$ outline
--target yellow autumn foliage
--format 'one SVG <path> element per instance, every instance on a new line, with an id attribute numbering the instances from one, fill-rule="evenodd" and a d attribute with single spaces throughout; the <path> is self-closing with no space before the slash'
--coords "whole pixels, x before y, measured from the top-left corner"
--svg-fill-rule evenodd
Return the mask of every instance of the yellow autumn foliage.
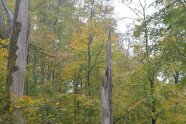
<path id="1" fill-rule="evenodd" d="M 7 54 L 8 56 L 7 51 L 7 47 L 8 41 L 6 40 L 0 39 L 0 59 L 1 63 L 5 58 L 6 60 Z"/>
<path id="2" fill-rule="evenodd" d="M 5 80 L 6 74 L 7 61 L 8 53 L 7 47 L 8 43 L 8 40 L 4 39 L 0 39 L 0 72 L 2 77 L 0 78 L 4 80 Z"/>

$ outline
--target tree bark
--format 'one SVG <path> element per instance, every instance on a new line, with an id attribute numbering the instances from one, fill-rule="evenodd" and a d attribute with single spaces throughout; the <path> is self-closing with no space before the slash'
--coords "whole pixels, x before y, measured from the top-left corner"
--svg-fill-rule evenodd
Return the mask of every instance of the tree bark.
<path id="1" fill-rule="evenodd" d="M 102 83 L 101 88 L 101 92 L 102 108 L 102 124 L 111 124 L 113 123 L 112 114 L 112 66 L 111 62 L 112 64 L 111 57 L 111 31 L 109 28 L 108 38 L 107 49 L 106 62 L 105 73 Z"/>
<path id="2" fill-rule="evenodd" d="M 22 97 L 24 92 L 24 91 L 25 71 L 27 62 L 28 40 L 28 34 L 29 20 L 28 22 L 29 15 L 28 11 L 29 5 L 29 0 L 16 0 L 15 13 L 14 18 L 13 27 L 11 35 L 9 52 L 8 65 L 7 85 L 7 91 L 9 92 L 9 96 L 12 101 L 11 105 L 9 105 L 9 106 L 13 105 L 15 113 L 16 117 L 17 123 L 21 124 L 25 123 L 24 120 L 21 115 L 19 108 L 16 108 L 13 104 L 16 102 L 15 96 L 18 97 Z"/>
<path id="3" fill-rule="evenodd" d="M 3 9 L 1 5 L 1 2 L 0 5 L 0 38 L 4 37 L 3 36 L 4 23 L 3 16 Z"/>
<path id="4" fill-rule="evenodd" d="M 89 33 L 88 46 L 88 61 L 87 74 L 87 96 L 90 96 L 91 92 L 90 91 L 90 74 L 91 70 L 90 72 L 91 60 L 91 54 L 90 56 L 91 52 L 91 44 L 93 39 L 91 35 Z"/>
<path id="5" fill-rule="evenodd" d="M 16 3 L 14 19 L 14 25 L 12 34 L 10 42 L 9 54 L 8 67 L 8 86 L 10 86 L 10 95 L 23 96 L 24 88 L 25 73 L 27 57 L 28 43 L 27 41 L 28 37 L 28 28 L 29 24 L 28 20 L 28 16 L 29 0 L 17 0 Z"/>
<path id="6" fill-rule="evenodd" d="M 78 89 L 80 82 L 80 74 L 79 76 L 80 70 L 77 75 L 77 78 L 74 85 L 74 96 L 75 94 L 74 99 L 74 108 L 75 106 L 74 115 L 74 119 L 76 123 L 77 124 L 79 124 L 79 120 L 80 108 L 79 101 L 77 99 L 77 95 L 81 93 L 79 93 L 79 87 Z"/>
<path id="7" fill-rule="evenodd" d="M 177 71 L 176 70 L 174 75 L 173 76 L 175 85 L 176 84 L 180 83 L 179 82 L 179 72 Z"/>
<path id="8" fill-rule="evenodd" d="M 154 88 L 155 90 L 154 85 L 154 77 L 151 79 L 149 79 L 150 84 L 151 88 L 151 91 L 152 103 L 151 111 L 153 115 L 151 118 L 151 120 L 152 124 L 156 124 L 156 114 L 155 116 L 156 110 L 156 101 L 154 97 Z"/>

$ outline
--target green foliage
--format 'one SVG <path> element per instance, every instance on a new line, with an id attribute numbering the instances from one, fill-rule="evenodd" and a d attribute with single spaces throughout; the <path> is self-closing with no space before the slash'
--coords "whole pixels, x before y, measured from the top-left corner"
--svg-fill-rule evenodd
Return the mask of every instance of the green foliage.
<path id="1" fill-rule="evenodd" d="M 103 78 L 105 63 L 107 35 L 108 26 L 116 27 L 116 20 L 112 18 L 113 8 L 107 5 L 101 4 L 101 0 L 95 0 L 94 7 L 94 15 L 90 20 L 90 12 L 92 1 L 90 0 L 77 1 L 73 0 L 31 0 L 30 17 L 31 22 L 29 44 L 29 51 L 25 84 L 25 92 L 24 96 L 19 98 L 15 96 L 14 100 L 16 101 L 12 106 L 10 110 L 4 111 L 7 102 L 6 75 L 8 52 L 7 47 L 9 41 L 0 39 L 0 123 L 15 123 L 16 120 L 14 110 L 16 108 L 20 110 L 22 116 L 26 123 L 33 124 L 101 124 L 101 118 L 100 85 Z M 129 38 L 134 39 L 131 44 L 130 49 L 131 55 L 127 55 L 125 48 L 126 43 L 120 43 L 118 34 L 113 29 L 112 36 L 112 61 L 113 71 L 112 69 L 113 88 L 112 107 L 114 124 L 150 124 L 152 118 L 156 118 L 156 124 L 186 124 L 186 97 L 185 93 L 186 89 L 186 46 L 185 42 L 186 38 L 186 17 L 184 5 L 178 1 L 174 4 L 168 7 L 164 7 L 171 4 L 171 0 L 158 0 L 156 5 L 164 8 L 153 15 L 147 15 L 145 19 L 138 19 L 137 23 L 131 31 L 133 35 Z M 88 70 L 88 63 L 87 59 L 88 49 L 88 41 L 91 35 L 93 38 L 90 47 L 91 60 L 90 64 L 91 70 Z M 87 72 L 90 71 L 90 84 L 91 95 L 87 96 Z M 146 51 L 145 34 L 146 32 L 148 42 Z M 12 7 L 14 3 L 7 1 L 8 6 Z M 151 111 L 155 105 L 155 112 Z M 127 2 L 132 4 L 132 1 Z M 146 54 L 148 49 L 148 55 Z"/>
<path id="2" fill-rule="evenodd" d="M 7 101 L 7 97 L 8 95 L 6 86 L 7 70 L 7 62 L 8 52 L 7 48 L 8 44 L 8 40 L 6 39 L 0 39 L 0 92 L 1 90 L 0 95 L 0 123 L 8 122 L 10 123 L 14 123 L 15 119 L 13 113 L 13 111 L 11 110 L 6 110 L 5 105 L 6 107 Z"/>

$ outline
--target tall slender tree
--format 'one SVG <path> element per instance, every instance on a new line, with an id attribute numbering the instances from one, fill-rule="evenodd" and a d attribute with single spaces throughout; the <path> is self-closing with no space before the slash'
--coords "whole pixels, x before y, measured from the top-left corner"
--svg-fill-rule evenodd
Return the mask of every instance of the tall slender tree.
<path id="1" fill-rule="evenodd" d="M 112 114 L 112 68 L 111 51 L 111 29 L 109 28 L 108 34 L 107 51 L 106 60 L 105 73 L 102 83 L 101 87 L 101 91 L 102 107 L 102 124 L 111 124 L 113 123 Z"/>
<path id="2" fill-rule="evenodd" d="M 16 3 L 14 19 L 14 24 L 13 31 L 11 36 L 9 52 L 8 69 L 8 88 L 10 85 L 10 95 L 15 94 L 13 95 L 19 96 L 23 96 L 24 88 L 24 84 L 25 72 L 27 56 L 28 42 L 28 26 L 29 28 L 28 16 L 29 0 L 17 0 Z"/>
<path id="3" fill-rule="evenodd" d="M 24 90 L 25 73 L 27 57 L 28 41 L 28 32 L 29 22 L 28 20 L 29 16 L 28 12 L 29 4 L 29 0 L 17 0 L 16 2 L 14 19 L 13 24 L 13 28 L 11 37 L 10 42 L 9 54 L 8 63 L 8 71 L 7 84 L 7 88 L 9 93 L 9 97 L 18 96 L 23 96 Z"/>
<path id="4" fill-rule="evenodd" d="M 14 18 L 11 12 L 6 5 L 5 1 L 3 0 L 1 0 L 1 3 L 3 7 L 5 12 L 6 12 L 8 19 L 9 24 L 8 33 L 9 37 L 11 35 L 13 28 L 13 24 Z"/>

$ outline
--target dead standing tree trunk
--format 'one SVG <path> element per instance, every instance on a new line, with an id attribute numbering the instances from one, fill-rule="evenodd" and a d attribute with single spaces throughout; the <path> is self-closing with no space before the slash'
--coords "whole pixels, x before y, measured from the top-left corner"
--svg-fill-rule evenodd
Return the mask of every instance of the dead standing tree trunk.
<path id="1" fill-rule="evenodd" d="M 1 2 L 8 16 L 10 27 L 11 33 L 10 31 L 9 35 L 11 34 L 10 42 L 9 47 L 8 69 L 7 76 L 7 94 L 8 92 L 7 99 L 7 103 L 4 109 L 5 111 L 9 109 L 12 105 L 14 107 L 15 113 L 17 119 L 17 123 L 22 124 L 24 123 L 24 121 L 21 116 L 19 109 L 20 108 L 15 108 L 14 103 L 15 102 L 16 102 L 14 98 L 15 96 L 19 97 L 23 97 L 24 87 L 25 71 L 26 67 L 28 44 L 28 32 L 29 20 L 28 22 L 29 15 L 28 11 L 29 7 L 29 0 L 16 0 L 15 13 L 14 18 L 11 14 L 6 5 L 4 0 L 1 0 Z"/>
<path id="2" fill-rule="evenodd" d="M 8 65 L 8 83 L 10 87 L 10 95 L 15 94 L 13 95 L 19 96 L 23 96 L 24 88 L 24 83 L 26 64 L 27 59 L 28 41 L 27 43 L 28 35 L 28 25 L 29 27 L 28 20 L 28 16 L 29 0 L 16 0 L 16 5 L 14 19 L 14 25 L 12 34 L 10 42 L 9 54 Z"/>
<path id="3" fill-rule="evenodd" d="M 114 123 L 111 121 L 113 121 L 112 116 L 112 66 L 111 62 L 112 64 L 111 57 L 111 29 L 109 29 L 108 34 L 108 38 L 107 49 L 106 62 L 105 73 L 102 83 L 101 88 L 101 92 L 102 108 L 102 124 L 110 124 Z"/>
<path id="4" fill-rule="evenodd" d="M 28 37 L 28 16 L 29 0 L 16 0 L 15 14 L 14 16 L 13 27 L 11 35 L 9 52 L 8 65 L 7 87 L 7 90 L 9 93 L 8 97 L 11 98 L 15 98 L 14 97 L 14 96 L 21 97 L 23 96 L 24 89 L 24 85 L 25 73 L 27 57 L 28 43 L 27 41 Z M 19 119 L 20 118 L 20 114 L 18 109 L 16 107 L 15 109 L 16 115 Z M 14 99 L 13 100 L 11 104 L 15 103 Z M 21 124 L 22 122 L 21 118 L 19 122 Z"/>

